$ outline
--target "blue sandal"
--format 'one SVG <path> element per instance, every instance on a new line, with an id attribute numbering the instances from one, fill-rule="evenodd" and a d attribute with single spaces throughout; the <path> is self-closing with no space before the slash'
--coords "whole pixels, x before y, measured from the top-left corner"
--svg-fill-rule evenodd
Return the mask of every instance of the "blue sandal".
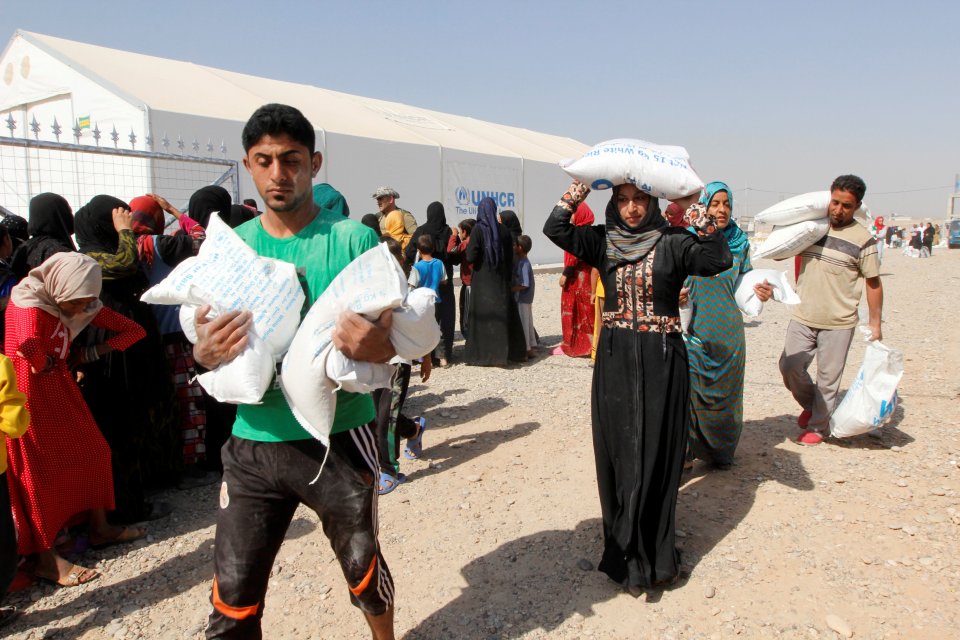
<path id="1" fill-rule="evenodd" d="M 385 495 L 393 491 L 396 487 L 405 482 L 406 476 L 402 473 L 395 477 L 387 472 L 381 471 L 379 476 L 378 491 L 378 495 Z"/>
<path id="2" fill-rule="evenodd" d="M 420 458 L 422 454 L 422 440 L 423 434 L 426 428 L 426 418 L 419 416 L 412 420 L 418 424 L 417 435 L 413 438 L 408 439 L 403 453 L 406 458 L 411 460 Z"/>

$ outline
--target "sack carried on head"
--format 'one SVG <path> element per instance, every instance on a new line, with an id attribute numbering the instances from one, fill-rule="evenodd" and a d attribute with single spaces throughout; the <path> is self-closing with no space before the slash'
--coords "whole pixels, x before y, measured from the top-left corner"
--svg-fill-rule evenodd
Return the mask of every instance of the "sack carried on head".
<path id="1" fill-rule="evenodd" d="M 691 166 L 688 153 L 683 147 L 660 145 L 637 139 L 616 139 L 597 144 L 580 158 L 563 160 L 559 164 L 566 173 L 595 190 L 608 189 L 621 184 L 632 184 L 655 198 L 675 199 L 699 192 L 703 187 L 703 183 Z"/>

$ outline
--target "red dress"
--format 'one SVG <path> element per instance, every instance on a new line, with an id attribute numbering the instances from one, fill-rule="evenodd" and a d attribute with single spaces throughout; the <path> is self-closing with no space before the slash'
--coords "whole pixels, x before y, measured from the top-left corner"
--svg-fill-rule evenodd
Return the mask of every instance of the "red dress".
<path id="1" fill-rule="evenodd" d="M 66 363 L 70 345 L 67 331 L 57 318 L 38 308 L 20 308 L 11 301 L 6 310 L 6 351 L 16 370 L 19 389 L 25 394 L 32 423 L 22 438 L 6 440 L 9 464 L 7 476 L 13 515 L 18 533 L 18 553 L 25 555 L 51 549 L 58 532 L 76 515 L 95 508 L 114 509 L 114 499 L 110 450 L 99 430 Z M 146 334 L 138 324 L 103 306 L 91 324 L 117 333 L 105 342 L 116 350 L 124 350 Z M 57 362 L 50 371 L 32 374 L 31 367 L 41 372 L 49 354 Z"/>

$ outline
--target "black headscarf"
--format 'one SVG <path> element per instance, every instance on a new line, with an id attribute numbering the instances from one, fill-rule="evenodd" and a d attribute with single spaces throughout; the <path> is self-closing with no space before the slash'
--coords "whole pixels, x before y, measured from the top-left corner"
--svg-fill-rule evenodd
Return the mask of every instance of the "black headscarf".
<path id="1" fill-rule="evenodd" d="M 210 215 L 215 212 L 219 212 L 222 217 L 229 215 L 232 201 L 229 192 L 221 186 L 215 185 L 208 185 L 196 191 L 190 198 L 188 204 L 188 216 L 204 227 L 208 227 Z"/>
<path id="2" fill-rule="evenodd" d="M 406 256 L 408 263 L 413 264 L 417 248 L 417 240 L 422 235 L 426 235 L 432 238 L 434 249 L 434 257 L 440 258 L 450 272 L 448 276 L 452 275 L 452 267 L 445 259 L 447 246 L 451 233 L 445 215 L 445 210 L 442 203 L 436 201 L 429 204 L 427 208 L 427 219 L 426 223 L 416 228 L 406 249 Z"/>
<path id="3" fill-rule="evenodd" d="M 361 219 L 361 223 L 373 230 L 379 237 L 381 233 L 379 222 L 376 214 L 370 213 L 364 215 Z"/>
<path id="4" fill-rule="evenodd" d="M 491 197 L 484 197 L 478 205 L 477 224 L 475 230 L 479 229 L 482 236 L 485 263 L 493 268 L 498 268 L 504 257 L 496 213 L 497 206 Z"/>
<path id="5" fill-rule="evenodd" d="M 76 247 L 71 237 L 74 231 L 74 219 L 71 207 L 62 196 L 52 193 L 42 193 L 31 199 L 29 207 L 29 224 L 24 220 L 23 225 L 31 237 L 17 247 L 10 261 L 14 273 L 19 280 L 26 276 L 30 270 L 37 267 L 53 254 L 68 251 L 76 251 Z"/>
<path id="6" fill-rule="evenodd" d="M 245 205 L 239 204 L 232 204 L 226 215 L 222 212 L 218 215 L 233 229 L 248 221 L 253 219 L 256 215 L 256 211 Z"/>
<path id="7" fill-rule="evenodd" d="M 112 254 L 117 253 L 119 246 L 119 235 L 113 223 L 112 211 L 116 208 L 130 209 L 128 204 L 120 199 L 107 195 L 97 195 L 77 211 L 75 218 L 75 229 L 78 247 L 81 252 L 86 253 L 98 252 Z"/>
<path id="8" fill-rule="evenodd" d="M 28 230 L 31 237 L 44 236 L 58 240 L 73 247 L 73 242 L 71 238 L 74 232 L 74 219 L 72 210 L 66 199 L 57 194 L 48 192 L 37 195 L 30 201 Z"/>
<path id="9" fill-rule="evenodd" d="M 617 200 L 619 185 L 614 189 L 605 211 L 605 222 L 607 243 L 606 254 L 612 266 L 634 263 L 643 259 L 659 240 L 667 223 L 660 213 L 658 199 L 651 195 L 645 216 L 638 227 L 632 228 L 625 223 L 620 215 Z"/>
<path id="10" fill-rule="evenodd" d="M 510 232 L 515 245 L 519 237 L 523 232 L 521 224 L 517 215 L 513 210 L 504 210 L 500 212 L 500 217 L 501 221 L 507 228 Z"/>

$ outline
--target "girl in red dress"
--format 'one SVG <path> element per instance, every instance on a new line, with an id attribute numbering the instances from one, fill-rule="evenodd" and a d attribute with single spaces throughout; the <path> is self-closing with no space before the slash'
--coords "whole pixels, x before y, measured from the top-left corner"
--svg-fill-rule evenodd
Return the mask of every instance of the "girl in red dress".
<path id="1" fill-rule="evenodd" d="M 15 366 L 20 391 L 25 392 L 32 425 L 21 439 L 7 441 L 9 466 L 7 475 L 13 513 L 18 532 L 18 551 L 22 554 L 36 554 L 35 576 L 66 586 L 76 586 L 97 578 L 98 572 L 71 563 L 58 555 L 53 545 L 59 530 L 89 511 L 89 541 L 95 547 L 139 539 L 147 533 L 142 528 L 109 526 L 105 512 L 114 508 L 110 450 L 93 419 L 68 366 L 68 357 L 73 361 L 91 361 L 115 349 L 122 351 L 145 336 L 141 326 L 100 304 L 101 268 L 95 260 L 82 254 L 71 252 L 54 254 L 13 289 L 6 313 L 6 351 Z M 80 353 L 71 353 L 71 342 L 89 323 L 116 333 L 104 343 L 86 348 Z"/>
<path id="2" fill-rule="evenodd" d="M 595 310 L 594 305 L 594 286 L 591 276 L 592 269 L 588 264 L 569 253 L 564 251 L 564 269 L 560 279 L 560 285 L 562 289 L 561 306 L 562 344 L 553 350 L 554 355 L 567 355 L 573 357 L 588 356 L 591 352 L 593 339 Z M 594 224 L 594 214 L 586 203 L 581 203 L 572 217 L 571 223 L 576 226 L 587 226 Z"/>

